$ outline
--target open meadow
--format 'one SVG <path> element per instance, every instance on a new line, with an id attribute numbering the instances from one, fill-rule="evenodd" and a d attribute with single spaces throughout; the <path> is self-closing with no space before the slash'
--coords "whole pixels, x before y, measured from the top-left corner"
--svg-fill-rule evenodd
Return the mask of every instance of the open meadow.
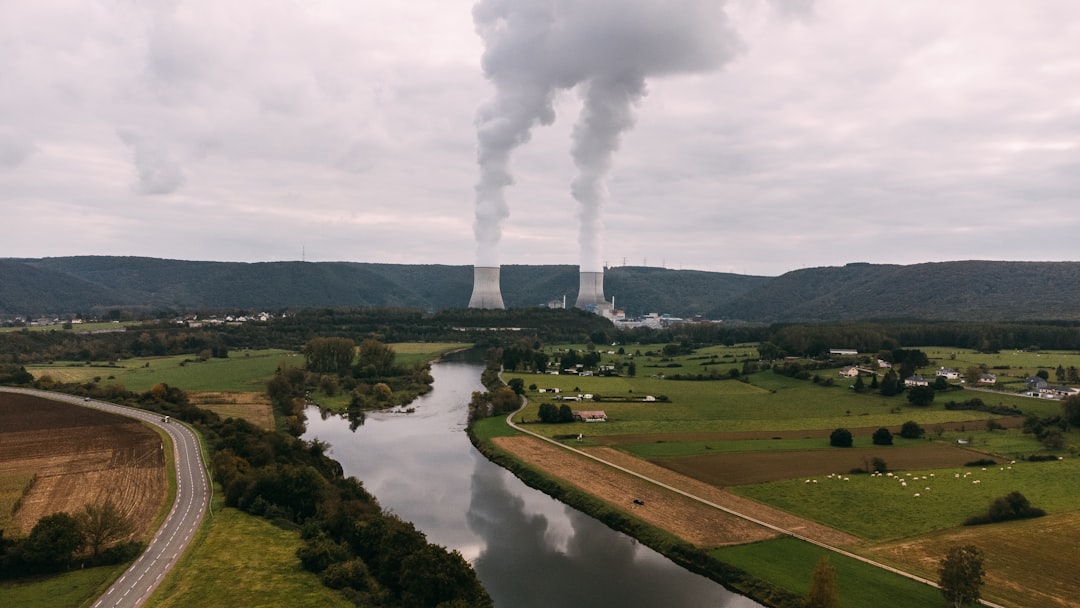
<path id="1" fill-rule="evenodd" d="M 531 431 L 589 450 L 604 445 L 671 471 L 859 537 L 855 551 L 936 579 L 936 564 L 947 548 L 941 538 L 968 539 L 986 550 L 988 571 L 1000 564 L 1004 571 L 989 575 L 984 597 L 1013 606 L 1080 606 L 1080 582 L 1062 581 L 1060 572 L 1024 565 L 1045 563 L 1048 556 L 1035 531 L 1042 530 L 1070 540 L 1080 535 L 1080 504 L 1074 498 L 1080 486 L 1080 431 L 1066 431 L 1062 449 L 1052 450 L 1021 430 L 1023 416 L 1006 416 L 985 411 L 945 408 L 946 402 L 966 402 L 976 397 L 989 407 L 1014 408 L 1026 415 L 1046 417 L 1062 414 L 1059 401 L 1022 396 L 1023 379 L 1045 369 L 1053 382 L 1058 369 L 1080 365 L 1080 354 L 1069 352 L 1009 352 L 985 354 L 962 350 L 926 347 L 931 365 L 916 371 L 931 380 L 940 366 L 965 369 L 980 366 L 998 375 L 999 384 L 991 390 L 966 389 L 957 381 L 927 406 L 912 405 L 903 393 L 890 397 L 850 389 L 853 380 L 839 377 L 840 367 L 814 368 L 800 378 L 755 369 L 756 351 L 747 345 L 712 347 L 689 353 L 663 355 L 664 345 L 633 345 L 618 353 L 602 348 L 599 364 L 637 372 L 613 377 L 570 374 L 504 373 L 504 380 L 521 379 L 529 405 L 514 418 Z M 964 527 L 966 518 L 986 513 L 993 500 L 1017 490 L 1049 516 L 1027 522 Z M 546 402 L 576 410 L 603 410 L 607 422 L 540 423 L 539 407 Z M 771 550 L 770 543 L 797 542 L 785 539 L 719 550 L 717 554 L 756 572 Z M 828 434 L 841 427 L 853 432 L 853 448 L 830 447 Z M 916 440 L 899 437 L 900 428 L 906 421 L 916 421 L 926 433 Z M 874 457 L 885 461 L 890 475 L 855 474 L 855 469 L 871 470 Z M 874 445 L 870 436 L 882 426 L 893 433 L 892 445 Z M 785 582 L 785 587 L 805 594 L 809 579 Z M 1035 585 L 1046 592 L 1019 602 L 1022 590 Z M 870 584 L 871 574 L 845 566 L 861 583 Z M 1026 460 L 1056 453 L 1064 458 L 1043 463 Z M 1001 530 L 1027 531 L 1017 539 Z M 773 565 L 774 569 L 789 577 L 792 569 Z M 964 466 L 985 459 L 994 465 Z M 941 598 L 935 590 L 930 605 Z"/>

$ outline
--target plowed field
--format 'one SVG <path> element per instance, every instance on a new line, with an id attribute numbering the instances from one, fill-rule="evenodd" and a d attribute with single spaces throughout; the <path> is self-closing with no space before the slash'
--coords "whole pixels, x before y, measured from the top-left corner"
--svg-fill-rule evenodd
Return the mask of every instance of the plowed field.
<path id="1" fill-rule="evenodd" d="M 616 469 L 531 437 L 516 436 L 493 439 L 496 445 L 545 472 L 615 506 L 621 506 L 636 517 L 694 544 L 702 546 L 718 546 L 758 541 L 777 536 L 776 532 Z M 780 511 L 608 448 L 592 448 L 585 451 L 602 459 L 741 514 L 833 545 L 846 545 L 858 542 L 855 538 L 830 528 Z M 643 505 L 634 504 L 634 499 L 642 500 Z"/>
<path id="2" fill-rule="evenodd" d="M 25 535 L 41 517 L 57 512 L 78 513 L 86 504 L 99 504 L 110 498 L 133 524 L 133 537 L 140 537 L 154 519 L 165 497 L 166 485 L 162 440 L 155 431 L 131 419 L 74 405 L 23 395 L 0 393 L 0 477 L 35 476 L 11 517 L 13 527 Z"/>

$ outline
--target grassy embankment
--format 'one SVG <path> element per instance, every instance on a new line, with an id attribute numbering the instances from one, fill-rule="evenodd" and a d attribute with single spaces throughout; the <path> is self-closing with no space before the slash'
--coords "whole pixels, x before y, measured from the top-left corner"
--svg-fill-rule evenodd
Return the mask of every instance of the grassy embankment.
<path id="1" fill-rule="evenodd" d="M 779 467 L 842 451 L 828 446 L 827 433 L 838 426 L 856 430 L 856 444 L 897 463 L 918 452 L 934 461 L 931 447 L 941 454 L 960 450 L 955 439 L 967 439 L 972 461 L 985 453 L 998 455 L 1001 467 L 957 468 L 969 452 L 903 472 L 909 483 L 906 488 L 890 477 L 849 476 L 846 469 L 822 468 L 808 484 L 805 477 L 728 488 L 741 494 L 856 535 L 864 540 L 857 551 L 934 579 L 937 559 L 946 551 L 942 538 L 969 539 L 988 551 L 989 582 L 984 594 L 1012 605 L 1032 605 L 1033 597 L 1022 592 L 1035 587 L 1054 590 L 1060 600 L 1080 596 L 1080 586 L 1045 573 L 1061 572 L 1053 560 L 1062 554 L 1048 551 L 1036 531 L 1070 542 L 1080 541 L 1080 521 L 1072 495 L 1080 483 L 1080 465 L 1075 461 L 1007 464 L 1010 459 L 1048 452 L 1039 442 L 1015 429 L 987 431 L 986 420 L 1000 417 L 983 412 L 944 409 L 944 402 L 979 398 L 988 404 L 1011 406 L 1041 417 L 1060 413 L 1059 403 L 1000 392 L 958 390 L 940 394 L 931 407 L 910 406 L 903 395 L 889 398 L 850 391 L 835 369 L 811 371 L 823 379 L 836 378 L 832 387 L 767 372 L 754 373 L 744 380 L 673 381 L 672 374 L 722 376 L 757 356 L 746 346 L 714 347 L 683 357 L 636 354 L 637 378 L 505 374 L 541 388 L 561 388 L 561 395 L 584 393 L 601 394 L 601 402 L 568 403 L 575 409 L 603 409 L 610 419 L 607 424 L 529 425 L 529 429 L 547 436 L 586 434 L 586 444 L 605 444 L 677 469 L 684 474 L 703 473 L 718 454 L 745 455 L 750 463 L 762 452 L 781 454 L 773 470 L 761 473 L 767 480 L 784 477 Z M 1001 383 L 1014 387 L 1039 369 L 1067 368 L 1080 363 L 1077 353 L 1004 353 L 989 356 L 958 349 L 923 348 L 934 360 L 921 374 L 931 377 L 938 366 L 964 368 L 983 364 L 993 369 Z M 769 543 L 717 550 L 717 556 L 796 593 L 805 593 L 815 558 L 778 559 L 790 546 Z M 973 529 L 960 527 L 965 518 L 985 511 L 993 499 L 1017 489 L 1051 516 L 1018 524 L 1000 524 Z M 894 446 L 872 446 L 869 436 L 879 425 L 897 429 L 906 420 L 916 420 L 929 431 L 928 438 L 913 441 L 896 438 Z M 891 588 L 874 579 L 878 576 L 895 577 L 864 565 L 842 569 L 843 588 Z M 554 396 L 529 390 L 530 406 L 514 419 L 536 421 L 538 405 Z M 892 592 L 883 592 L 876 602 L 864 601 L 859 593 L 848 590 L 844 605 L 853 606 L 888 603 Z M 631 357 L 605 353 L 603 363 L 628 362 Z M 1066 439 L 1073 447 L 1080 443 L 1080 434 L 1073 430 Z M 647 395 L 668 397 L 668 403 L 641 401 Z M 826 477 L 829 472 L 844 474 L 850 481 Z M 1053 605 L 1054 599 L 1035 599 L 1035 605 Z M 928 605 L 943 601 L 933 589 Z M 633 347 L 640 353 L 662 347 Z"/>
<path id="2" fill-rule="evenodd" d="M 223 508 L 219 493 L 214 503 L 214 516 L 207 521 L 192 547 L 151 598 L 151 605 L 163 608 L 190 606 L 233 608 L 239 606 L 345 607 L 353 605 L 335 591 L 323 586 L 316 575 L 304 570 L 296 557 L 296 550 L 303 544 L 298 531 L 278 529 L 268 521 L 231 508 Z"/>

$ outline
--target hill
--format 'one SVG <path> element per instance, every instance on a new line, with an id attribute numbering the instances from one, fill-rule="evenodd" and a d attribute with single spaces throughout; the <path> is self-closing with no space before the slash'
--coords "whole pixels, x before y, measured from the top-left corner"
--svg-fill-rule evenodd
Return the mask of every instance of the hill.
<path id="1" fill-rule="evenodd" d="M 961 261 L 907 265 L 850 264 L 845 266 L 802 269 L 774 277 L 631 266 L 610 268 L 605 272 L 605 294 L 631 315 L 659 312 L 685 317 L 695 315 L 732 321 L 763 322 L 912 319 L 943 320 L 1080 320 L 1080 262 Z M 277 262 L 255 263 L 187 261 L 137 257 L 78 256 L 53 258 L 0 260 L 0 315 L 99 314 L 110 309 L 175 310 L 273 310 L 320 307 L 408 307 L 434 310 L 465 307 L 472 290 L 471 266 L 378 264 L 341 262 Z M 507 265 L 502 267 L 502 292 L 507 307 L 533 307 L 564 298 L 572 305 L 579 285 L 576 265 Z"/>

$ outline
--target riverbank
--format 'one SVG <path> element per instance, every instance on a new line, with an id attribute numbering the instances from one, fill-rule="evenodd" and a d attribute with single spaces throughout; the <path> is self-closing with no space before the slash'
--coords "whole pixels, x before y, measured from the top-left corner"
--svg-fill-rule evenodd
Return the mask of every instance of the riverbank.
<path id="1" fill-rule="evenodd" d="M 468 435 L 474 446 L 488 459 L 511 472 L 527 485 L 587 514 L 611 528 L 628 535 L 670 559 L 684 568 L 707 577 L 728 589 L 762 604 L 776 608 L 802 608 L 802 596 L 773 585 L 741 569 L 716 560 L 709 552 L 686 538 L 689 528 L 674 525 L 678 517 L 662 516 L 665 522 L 646 520 L 640 512 L 630 513 L 627 506 L 640 506 L 658 513 L 665 499 L 644 501 L 646 505 L 635 505 L 629 495 L 624 500 L 611 496 L 598 496 L 596 492 L 558 477 L 550 468 L 539 466 L 506 448 L 508 438 L 520 435 L 505 424 L 501 417 L 480 420 L 468 427 Z M 589 485 L 601 485 L 631 493 L 643 482 L 631 475 L 606 467 L 602 474 L 600 468 L 595 469 Z M 759 540 L 773 536 L 767 532 L 762 533 L 743 523 L 736 524 L 740 529 L 739 538 L 746 539 L 748 534 L 757 535 Z M 693 517 L 711 518 L 721 517 L 715 512 L 705 516 L 703 511 Z M 581 457 L 580 462 L 573 462 L 574 467 L 582 466 L 585 459 Z M 686 503 L 674 499 L 672 504 L 678 503 L 687 508 Z M 642 485 L 640 495 L 647 495 Z M 601 483 L 599 475 L 606 477 Z"/>

